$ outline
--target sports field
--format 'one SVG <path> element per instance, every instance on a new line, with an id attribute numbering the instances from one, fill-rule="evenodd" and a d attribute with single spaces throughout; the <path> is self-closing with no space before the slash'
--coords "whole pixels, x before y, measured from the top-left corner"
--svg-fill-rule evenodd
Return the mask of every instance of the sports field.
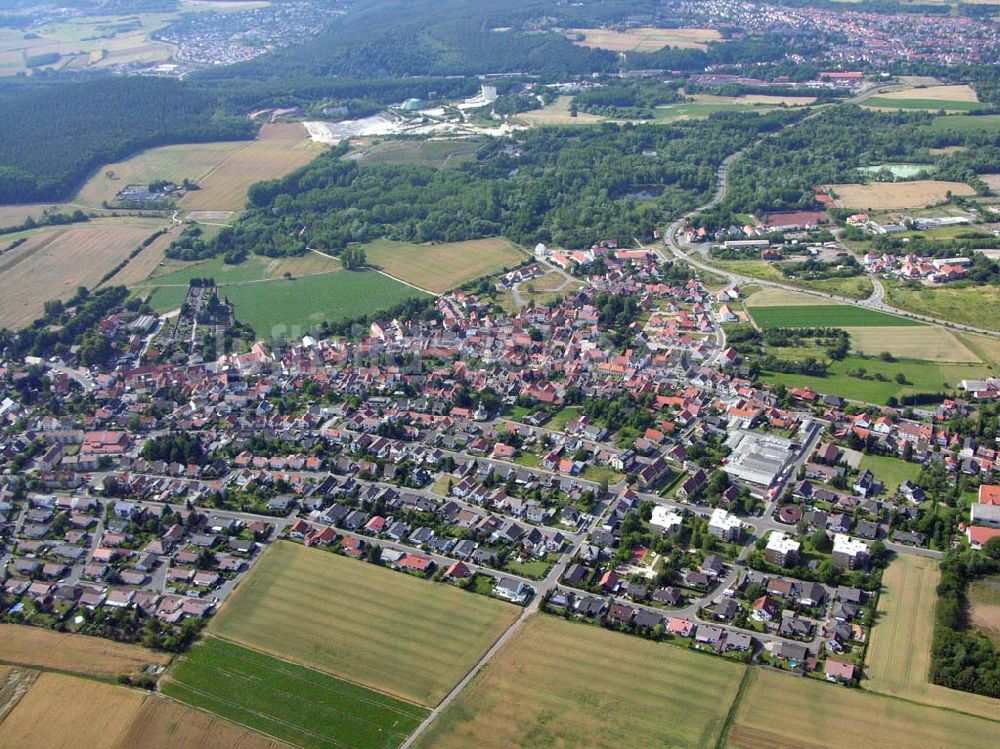
<path id="1" fill-rule="evenodd" d="M 416 742 L 421 749 L 576 747 L 617 749 L 621 747 L 714 747 L 745 668 L 741 664 L 547 615 L 535 615 L 505 644 L 492 661 Z"/>
<path id="2" fill-rule="evenodd" d="M 283 749 L 289 745 L 205 712 L 157 695 L 149 695 L 115 749 L 228 749 L 233 746 L 242 749 Z"/>
<path id="3" fill-rule="evenodd" d="M 620 31 L 605 29 L 572 29 L 573 33 L 582 34 L 584 39 L 576 43 L 583 46 L 619 52 L 654 52 L 667 47 L 687 49 L 706 49 L 708 41 L 718 41 L 723 38 L 716 29 L 661 29 L 644 27 Z"/>
<path id="4" fill-rule="evenodd" d="M 161 689 L 167 696 L 307 749 L 394 749 L 409 735 L 427 714 L 426 709 L 304 667 L 209 636 L 180 659 Z"/>
<path id="5" fill-rule="evenodd" d="M 57 632 L 33 626 L 10 624 L 0 624 L 0 662 L 33 667 L 78 673 L 83 675 L 109 679 L 113 679 L 122 674 L 136 675 L 149 665 L 164 665 L 170 662 L 170 655 L 153 651 L 139 646 L 116 642 L 103 638 Z"/>
<path id="6" fill-rule="evenodd" d="M 378 268 L 392 276 L 432 292 L 441 293 L 460 286 L 479 277 L 518 265 L 526 259 L 526 254 L 510 241 L 500 238 L 490 238 L 443 244 L 415 244 L 384 239 L 375 240 L 364 246 L 368 264 Z"/>
<path id="7" fill-rule="evenodd" d="M 124 259 L 145 239 L 164 224 L 163 220 L 130 218 L 99 218 L 86 223 L 47 228 L 31 235 L 27 241 L 15 249 L 0 256 L 0 327 L 18 328 L 28 324 L 42 314 L 45 300 L 70 298 L 79 286 L 94 287 L 103 275 Z"/>
<path id="8" fill-rule="evenodd" d="M 433 706 L 445 696 L 520 613 L 519 607 L 338 556 L 285 541 L 273 545 L 209 626 L 212 633 L 248 646 L 417 703 Z"/>
<path id="9" fill-rule="evenodd" d="M 42 673 L 14 708 L 0 724 L 0 746 L 21 749 L 118 749 L 122 738 L 138 712 L 146 696 L 143 692 L 94 681 L 52 673 Z"/>
<path id="10" fill-rule="evenodd" d="M 940 574 L 937 561 L 909 554 L 898 554 L 883 575 L 877 622 L 873 629 L 867 653 L 866 678 L 862 684 L 865 689 L 921 703 L 1000 720 L 997 700 L 936 685 L 929 682 L 930 652 L 934 623 L 933 611 Z M 1000 723 L 994 729 L 1000 732 Z"/>
<path id="11" fill-rule="evenodd" d="M 834 184 L 827 187 L 836 197 L 837 205 L 842 208 L 865 210 L 898 210 L 920 208 L 946 201 L 948 193 L 958 196 L 975 195 L 975 191 L 969 184 L 936 180 L 917 180 L 904 182 L 857 184 Z"/>
<path id="12" fill-rule="evenodd" d="M 774 327 L 861 327 L 878 326 L 883 327 L 916 326 L 921 324 L 912 320 L 850 305 L 832 305 L 813 304 L 809 305 L 752 307 L 752 314 L 758 325 L 765 328 Z"/>
<path id="13" fill-rule="evenodd" d="M 740 702 L 728 735 L 727 745 L 733 749 L 857 749 L 861 747 L 880 747 L 886 749 L 978 749 L 991 744 L 1000 729 L 1000 723 L 854 689 L 849 689 L 774 671 L 755 669 L 750 677 L 751 681 Z"/>
<path id="14" fill-rule="evenodd" d="M 850 336 L 852 350 L 873 356 L 887 351 L 898 358 L 908 358 L 929 361 L 967 363 L 979 363 L 981 358 L 948 329 L 932 325 L 918 326 L 864 327 L 844 327 Z"/>

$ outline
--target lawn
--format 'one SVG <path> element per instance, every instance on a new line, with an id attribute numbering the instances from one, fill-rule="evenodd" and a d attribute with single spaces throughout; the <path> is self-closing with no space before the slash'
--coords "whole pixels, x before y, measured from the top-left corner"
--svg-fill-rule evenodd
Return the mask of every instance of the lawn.
<path id="1" fill-rule="evenodd" d="M 979 286 L 969 285 L 948 285 L 935 288 L 923 287 L 919 289 L 912 289 L 895 284 L 886 284 L 886 303 L 916 313 L 991 330 L 1000 330 L 1000 287 L 988 285 Z"/>
<path id="2" fill-rule="evenodd" d="M 953 390 L 962 379 L 983 377 L 988 373 L 984 366 L 972 364 L 953 364 L 907 360 L 886 363 L 879 360 L 849 356 L 842 360 L 830 362 L 827 377 L 821 377 L 780 373 L 763 373 L 762 377 L 765 381 L 784 384 L 788 387 L 802 387 L 809 386 L 819 392 L 838 395 L 847 399 L 870 403 L 885 404 L 889 397 L 915 393 L 934 393 Z M 867 370 L 867 379 L 851 376 L 848 372 L 856 372 L 862 368 Z M 894 378 L 897 373 L 903 374 L 908 384 L 898 384 Z M 872 376 L 880 371 L 887 381 L 878 381 Z M 781 355 L 784 351 L 778 348 L 775 353 Z M 822 353 L 817 351 L 813 355 Z"/>
<path id="3" fill-rule="evenodd" d="M 604 465 L 595 465 L 589 464 L 584 470 L 581 477 L 587 480 L 599 483 L 606 479 L 609 485 L 613 485 L 621 481 L 625 476 Z"/>
<path id="4" fill-rule="evenodd" d="M 418 740 L 416 746 L 425 749 L 577 747 L 617 749 L 621 747 L 714 747 L 745 667 L 734 662 L 547 615 L 537 615 L 529 619 L 476 678 Z"/>
<path id="5" fill-rule="evenodd" d="M 914 326 L 922 324 L 909 319 L 849 305 L 797 305 L 795 306 L 779 306 L 753 307 L 752 314 L 757 323 L 763 328 L 780 327 L 843 327 L 886 326 Z"/>
<path id="6" fill-rule="evenodd" d="M 860 465 L 860 470 L 869 469 L 882 484 L 889 495 L 894 494 L 901 483 L 907 480 L 915 481 L 920 473 L 920 466 L 894 457 L 871 455 L 866 454 L 863 458 Z"/>
<path id="7" fill-rule="evenodd" d="M 877 622 L 872 631 L 866 662 L 866 679 L 861 683 L 865 689 L 924 704 L 997 719 L 999 715 L 997 701 L 987 697 L 950 689 L 930 683 L 928 678 L 930 665 L 936 591 L 940 577 L 938 561 L 909 554 L 898 554 L 882 576 L 883 589 L 879 599 Z"/>
<path id="8" fill-rule="evenodd" d="M 884 749 L 982 749 L 1000 730 L 1000 723 L 937 708 L 827 684 L 814 680 L 762 669 L 756 669 L 737 709 L 729 732 L 727 745 L 734 749 L 773 749 L 777 747 L 799 747 L 803 749 L 856 749 L 860 747 L 880 747 Z"/>
<path id="9" fill-rule="evenodd" d="M 215 638 L 207 638 L 179 660 L 161 690 L 167 696 L 307 749 L 340 749 L 347 746 L 357 749 L 393 749 L 403 742 L 428 713 L 425 709 L 352 683 Z"/>
<path id="10" fill-rule="evenodd" d="M 504 569 L 509 572 L 516 575 L 534 580 L 541 580 L 545 577 L 553 564 L 545 560 L 532 560 L 524 562 L 512 561 L 508 562 Z"/>
<path id="11" fill-rule="evenodd" d="M 568 406 L 561 409 L 544 424 L 544 428 L 555 431 L 563 431 L 568 423 L 579 418 L 581 414 L 581 408 L 574 406 Z"/>
<path id="12" fill-rule="evenodd" d="M 364 245 L 367 262 L 390 275 L 429 291 L 440 293 L 460 286 L 475 279 L 518 265 L 528 256 L 507 239 L 492 238 L 440 244 L 415 244 L 384 239 L 379 239 Z"/>
<path id="13" fill-rule="evenodd" d="M 429 706 L 436 705 L 465 674 L 519 614 L 519 607 L 464 592 L 451 586 L 437 584 L 289 542 L 278 542 L 271 547 L 210 625 L 211 632 L 247 646 L 336 675 L 398 697 Z"/>

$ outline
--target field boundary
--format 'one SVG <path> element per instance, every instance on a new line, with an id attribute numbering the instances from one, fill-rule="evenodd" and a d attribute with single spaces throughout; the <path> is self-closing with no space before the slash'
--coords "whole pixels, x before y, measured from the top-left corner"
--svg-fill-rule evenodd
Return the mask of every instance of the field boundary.
<path id="1" fill-rule="evenodd" d="M 720 729 L 720 732 L 716 742 L 716 749 L 726 749 L 728 737 L 730 731 L 735 720 L 736 714 L 746 692 L 751 682 L 756 678 L 755 673 L 756 666 L 748 664 L 744 672 L 737 692 L 731 704 Z"/>

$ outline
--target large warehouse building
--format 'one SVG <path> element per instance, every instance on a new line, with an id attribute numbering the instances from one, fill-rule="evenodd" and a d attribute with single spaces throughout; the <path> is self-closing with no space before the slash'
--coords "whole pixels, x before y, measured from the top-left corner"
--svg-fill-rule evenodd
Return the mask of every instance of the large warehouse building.
<path id="1" fill-rule="evenodd" d="M 748 483 L 769 487 L 775 483 L 782 471 L 792 464 L 796 454 L 793 442 L 781 437 L 742 430 L 735 430 L 726 442 L 732 451 L 725 469 L 730 476 Z"/>

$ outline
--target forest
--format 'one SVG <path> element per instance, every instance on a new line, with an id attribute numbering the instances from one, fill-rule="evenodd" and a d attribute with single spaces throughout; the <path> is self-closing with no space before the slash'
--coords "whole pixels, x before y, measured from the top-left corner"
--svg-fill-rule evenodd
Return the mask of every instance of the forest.
<path id="1" fill-rule="evenodd" d="M 89 173 L 103 165 L 142 149 L 173 143 L 251 139 L 257 127 L 246 118 L 222 114 L 209 96 L 195 92 L 179 81 L 135 77 L 26 88 L 0 87 L 0 203 L 20 203 L 63 199 L 69 196 Z"/>
<path id="2" fill-rule="evenodd" d="M 344 149 L 335 149 L 282 179 L 258 183 L 249 190 L 249 207 L 231 232 L 222 232 L 212 244 L 185 243 L 197 255 L 228 254 L 233 262 L 250 253 L 274 256 L 299 254 L 309 247 L 337 254 L 353 242 L 363 243 L 381 237 L 413 242 L 456 241 L 500 235 L 527 247 L 540 242 L 581 249 L 608 237 L 630 245 L 635 237 L 650 239 L 655 228 L 711 196 L 721 158 L 800 115 L 790 110 L 767 113 L 719 113 L 706 120 L 664 125 L 613 125 L 541 129 L 519 133 L 517 141 L 496 139 L 483 145 L 474 162 L 445 170 L 410 165 L 363 165 L 340 158 Z"/>

